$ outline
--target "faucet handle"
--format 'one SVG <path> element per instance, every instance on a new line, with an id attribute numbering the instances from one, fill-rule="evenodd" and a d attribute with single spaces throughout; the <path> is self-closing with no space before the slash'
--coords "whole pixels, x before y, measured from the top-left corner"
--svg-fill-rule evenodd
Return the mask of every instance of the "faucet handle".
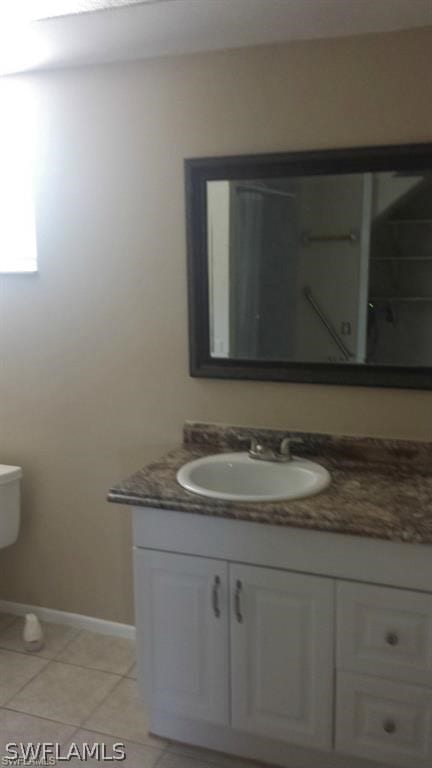
<path id="1" fill-rule="evenodd" d="M 253 437 L 250 440 L 249 456 L 254 457 L 260 456 L 264 449 L 262 444 L 258 442 L 257 438 Z"/>
<path id="2" fill-rule="evenodd" d="M 278 454 L 270 447 L 265 446 L 264 444 L 259 442 L 256 438 L 251 438 L 250 448 L 248 454 L 250 458 L 255 459 L 259 459 L 265 461 L 278 461 Z"/>

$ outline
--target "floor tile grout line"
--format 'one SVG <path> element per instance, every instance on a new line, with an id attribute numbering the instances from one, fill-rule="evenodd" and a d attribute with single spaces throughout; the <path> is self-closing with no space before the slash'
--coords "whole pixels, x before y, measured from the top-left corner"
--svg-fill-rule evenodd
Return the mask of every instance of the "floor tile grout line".
<path id="1" fill-rule="evenodd" d="M 161 753 L 158 757 L 155 763 L 154 768 L 157 768 L 161 761 L 167 751 L 167 748 L 164 748 Z"/>
<path id="2" fill-rule="evenodd" d="M 105 733 L 86 725 L 88 721 L 101 706 L 105 703 L 107 699 L 117 688 L 123 680 L 130 680 L 136 684 L 136 681 L 123 675 L 124 676 L 114 675 L 119 678 L 113 686 L 104 697 L 79 724 L 56 720 L 38 714 L 34 712 L 30 712 L 16 708 L 10 705 L 13 698 L 21 692 L 26 685 L 32 681 L 52 663 L 60 663 L 50 659 L 38 673 L 37 673 L 28 681 L 13 695 L 9 701 L 0 707 L 0 711 L 3 709 L 24 715 L 37 718 L 60 725 L 65 725 L 75 728 L 74 735 L 80 730 L 87 730 L 91 732 L 95 732 L 102 736 L 113 737 L 113 733 Z M 132 738 L 127 738 L 122 735 L 114 735 L 115 738 L 119 738 L 139 746 L 145 746 L 153 749 L 166 751 L 168 744 L 154 745 L 147 742 L 142 742 Z"/>
<path id="3" fill-rule="evenodd" d="M 44 716 L 32 714 L 11 708 L 11 707 L 2 706 L 0 709 L 0 714 L 2 710 L 44 721 L 58 726 L 67 726 L 74 729 L 61 746 L 65 746 L 73 741 L 80 731 L 85 731 L 99 737 L 113 739 L 118 738 L 134 746 L 143 747 L 160 753 L 154 766 L 155 767 L 160 758 L 168 749 L 167 745 L 157 745 L 139 742 L 133 739 L 121 736 L 104 733 L 94 728 L 86 728 L 83 724 L 78 725 L 48 718 Z"/>
<path id="4" fill-rule="evenodd" d="M 27 651 L 23 649 L 13 648 L 6 646 L 2 646 L 0 642 L 0 651 L 5 651 L 10 653 L 19 654 L 20 656 L 24 656 L 30 658 L 36 658 L 43 659 L 47 661 L 55 660 L 51 657 L 43 656 L 39 651 Z"/>
<path id="5" fill-rule="evenodd" d="M 81 729 L 80 726 L 76 727 L 77 726 L 73 726 L 75 729 L 72 733 L 70 737 L 66 740 L 65 744 L 60 745 L 63 747 L 64 747 L 68 745 L 73 742 L 75 738 Z"/>
<path id="6" fill-rule="evenodd" d="M 136 657 L 133 662 L 129 668 L 128 668 L 127 672 L 124 673 L 125 676 L 128 677 L 128 675 L 137 663 Z M 136 679 L 134 678 L 129 678 L 132 679 Z"/>
<path id="7" fill-rule="evenodd" d="M 126 677 L 125 673 L 121 672 L 115 672 L 110 670 L 80 665 L 75 663 L 63 661 L 59 659 L 50 659 L 49 661 L 54 663 L 76 668 L 83 670 L 102 673 L 112 675 L 121 679 Z M 132 679 L 131 677 L 127 679 Z"/>
<path id="8" fill-rule="evenodd" d="M 64 725 L 68 725 L 81 728 L 84 722 L 90 717 L 91 717 L 99 706 L 106 701 L 107 697 L 115 690 L 124 678 L 123 676 L 115 675 L 112 672 L 111 675 L 119 678 L 106 695 L 83 721 L 77 726 L 76 723 L 66 723 L 63 721 L 51 721 L 54 722 L 59 722 Z M 55 662 L 52 658 L 34 675 L 17 691 L 13 695 L 10 699 L 2 705 L 2 707 L 11 709 L 13 708 L 6 706 L 11 703 L 12 703 L 13 699 L 21 693 L 25 688 L 28 685 L 36 679 L 36 677 L 46 670 L 52 663 L 62 663 L 60 662 Z M 35 717 L 39 717 L 34 712 L 30 712 L 23 710 L 13 709 L 17 713 L 29 715 Z M 78 667 L 84 670 L 87 668 Z M 107 675 L 111 673 L 103 673 Z M 67 665 L 70 666 L 77 666 L 75 665 Z"/>
<path id="9" fill-rule="evenodd" d="M 12 625 L 20 623 L 23 617 L 15 617 L 11 624 L 8 625 L 0 631 L 0 649 L 17 653 L 20 653 L 27 656 L 37 656 L 38 652 L 27 651 L 23 648 L 19 648 L 2 645 L 2 638 L 4 631 L 9 630 Z M 62 649 L 52 656 L 47 657 L 42 654 L 38 657 L 42 658 L 46 658 L 51 661 L 56 659 L 58 655 L 64 652 L 71 642 L 75 640 L 82 631 L 78 629 L 75 630 L 71 627 L 66 629 L 74 630 L 73 636 L 68 639 Z M 44 622 L 42 622 L 42 630 L 44 630 Z M 61 625 L 54 625 L 60 627 Z"/>
<path id="10" fill-rule="evenodd" d="M 128 677 L 127 673 L 123 672 L 115 672 L 111 670 L 82 665 L 68 661 L 64 661 L 55 657 L 49 657 L 40 655 L 38 652 L 29 652 L 22 650 L 8 648 L 0 646 L 0 651 L 4 651 L 21 655 L 30 658 L 37 658 L 42 659 L 48 663 L 52 663 L 53 662 L 63 664 L 81 669 L 105 673 L 114 675 L 118 677 L 126 677 L 127 679 L 136 680 L 136 678 Z M 130 668 L 132 670 L 133 663 Z"/>
<path id="11" fill-rule="evenodd" d="M 1 638 L 3 631 L 7 631 L 11 626 L 19 621 L 21 617 L 15 617 L 6 625 L 2 629 L 0 633 L 0 649 L 7 652 L 40 659 L 45 662 L 40 670 L 30 677 L 0 708 L 0 712 L 4 710 L 28 717 L 32 717 L 55 725 L 68 727 L 73 729 L 71 734 L 60 744 L 63 746 L 72 743 L 80 731 L 85 731 L 104 738 L 117 738 L 138 747 L 143 747 L 157 753 L 154 768 L 158 768 L 166 756 L 173 755 L 183 756 L 181 752 L 176 750 L 175 742 L 168 740 L 162 740 L 166 743 L 156 744 L 139 741 L 116 734 L 106 733 L 86 725 L 98 709 L 104 705 L 108 699 L 120 685 L 123 680 L 130 680 L 136 684 L 136 678 L 129 677 L 129 673 L 136 664 L 136 660 L 122 673 L 74 663 L 69 661 L 61 660 L 61 656 L 65 653 L 71 644 L 82 634 L 83 630 L 77 629 L 61 649 L 55 655 L 48 658 L 35 653 L 30 653 L 20 649 L 1 646 Z M 117 678 L 112 687 L 102 699 L 80 723 L 69 723 L 57 720 L 32 712 L 26 712 L 10 706 L 15 696 L 17 696 L 53 663 L 60 664 L 80 669 L 101 672 Z M 185 755 L 191 762 L 191 768 L 199 762 L 209 768 L 219 768 L 220 762 L 214 758 L 201 755 Z"/>
<path id="12" fill-rule="evenodd" d="M 86 718 L 80 726 L 80 730 L 84 730 L 111 738 L 119 738 L 138 746 L 145 746 L 157 750 L 161 749 L 163 752 L 167 751 L 170 741 L 166 739 L 163 739 L 165 743 L 163 747 L 151 744 L 152 743 L 138 741 L 134 738 L 126 737 L 118 734 L 106 733 L 90 726 L 86 726 L 86 724 L 99 708 L 103 706 L 110 695 L 112 695 L 119 686 L 123 680 L 132 680 L 136 685 L 136 681 L 123 675 L 116 685 L 112 688 L 104 698 Z"/>
<path id="13" fill-rule="evenodd" d="M 74 635 L 56 655 L 49 658 L 14 648 L 2 647 L 1 650 L 23 656 L 37 658 L 44 662 L 42 668 L 28 679 L 0 708 L 18 714 L 43 720 L 48 723 L 69 727 L 74 729 L 68 740 L 69 743 L 81 729 L 112 739 L 112 734 L 97 731 L 86 725 L 95 712 L 104 704 L 110 695 L 116 690 L 123 680 L 129 680 L 136 685 L 136 678 L 127 676 L 136 664 L 136 658 L 123 674 L 106 670 L 95 669 L 66 661 L 61 661 L 59 658 L 67 648 L 80 634 L 83 630 L 78 630 Z M 46 669 L 52 664 L 60 664 L 85 670 L 101 672 L 118 678 L 109 691 L 95 707 L 79 724 L 66 722 L 52 719 L 34 712 L 29 712 L 17 709 L 12 704 L 13 699 L 17 696 Z M 163 755 L 170 752 L 170 742 L 164 739 L 162 744 L 154 744 L 120 736 L 114 736 L 137 746 L 145 747 L 160 753 L 156 760 L 155 767 Z M 9 627 L 21 618 L 17 617 L 10 622 Z"/>
<path id="14" fill-rule="evenodd" d="M 44 715 L 36 714 L 22 711 L 8 705 L 4 705 L 0 707 L 0 714 L 2 710 L 12 712 L 19 715 L 23 715 L 45 721 L 52 724 L 59 725 L 68 726 L 76 729 L 72 735 L 74 735 L 76 731 L 80 729 L 81 726 L 77 726 L 73 723 L 65 723 L 64 721 L 56 720 L 52 718 L 49 718 Z"/>
<path id="15" fill-rule="evenodd" d="M 121 676 L 117 682 L 97 705 L 85 718 L 81 723 L 81 727 L 85 730 L 91 730 L 91 728 L 85 728 L 85 724 L 106 701 L 114 692 L 120 685 L 125 676 Z"/>
<path id="16" fill-rule="evenodd" d="M 94 713 L 101 704 L 105 702 L 107 698 L 117 687 L 121 681 L 121 677 L 104 697 L 90 714 L 85 716 L 85 718 L 77 724 L 58 720 L 54 720 L 50 718 L 42 718 L 51 722 L 76 728 L 77 730 L 84 729 L 84 724 Z M 34 717 L 42 717 L 33 711 L 29 712 L 28 710 L 18 709 L 4 705 L 2 709 L 8 709 L 17 713 Z M 10 699 L 10 703 L 12 703 L 12 699 L 22 691 L 25 686 Z M 27 682 L 31 683 L 37 676 L 36 674 L 32 679 Z"/>
<path id="17" fill-rule="evenodd" d="M 116 638 L 112 636 L 106 635 L 101 635 L 97 633 L 86 630 L 80 629 L 82 630 L 76 630 L 76 634 L 66 644 L 56 655 L 53 659 L 61 662 L 70 664 L 74 666 L 79 666 L 85 668 L 92 669 L 96 669 L 93 667 L 86 667 L 83 665 L 77 664 L 73 662 L 65 661 L 60 658 L 67 650 L 71 644 L 75 642 L 79 637 L 85 633 L 91 635 L 95 637 L 108 637 L 111 639 L 116 639 L 127 640 L 130 642 L 131 646 L 136 646 L 135 645 L 134 641 L 128 638 Z M 136 662 L 136 658 L 134 660 L 125 672 L 119 673 L 113 673 L 118 674 L 126 675 L 133 667 Z M 1 634 L 0 636 L 0 643 L 1 641 Z M 105 671 L 104 669 L 99 671 Z M 134 648 L 135 653 L 135 647 Z"/>
<path id="18" fill-rule="evenodd" d="M 57 660 L 58 656 L 66 651 L 70 644 L 78 638 L 82 632 L 82 630 L 76 630 L 75 634 L 69 639 L 63 647 L 61 651 L 58 652 L 53 658 L 53 660 Z M 55 626 L 59 626 L 61 625 L 57 625 Z M 1 642 L 1 637 L 0 640 Z"/>
<path id="19" fill-rule="evenodd" d="M 99 707 L 103 705 L 110 695 L 115 691 L 122 681 L 124 676 L 114 675 L 119 678 L 97 705 L 88 713 L 80 723 L 78 727 L 78 730 L 82 729 L 87 730 L 91 730 L 85 728 L 85 724 L 88 720 L 96 712 Z M 78 667 L 81 669 L 85 669 L 86 668 Z M 68 665 L 71 666 L 78 666 L 76 665 Z M 63 663 L 61 662 L 55 662 L 58 663 Z"/>
<path id="20" fill-rule="evenodd" d="M 123 677 L 127 677 L 128 673 L 133 668 L 136 663 L 136 658 L 127 668 L 127 669 L 121 672 L 115 672 L 111 670 L 106 669 L 102 669 L 98 667 L 87 666 L 83 664 L 80 664 L 62 659 L 61 657 L 67 650 L 70 644 L 76 640 L 82 634 L 83 630 L 81 630 L 53 659 L 54 660 L 60 663 L 68 664 L 68 665 L 96 671 L 109 672 L 109 673 L 119 675 Z M 134 655 L 135 653 L 135 647 L 134 649 Z"/>
<path id="21" fill-rule="evenodd" d="M 65 629 L 69 629 L 74 632 L 72 637 L 69 638 L 61 649 L 52 656 L 37 655 L 37 652 L 29 652 L 22 648 L 3 646 L 1 642 L 3 631 L 9 629 L 12 625 L 21 622 L 23 617 L 19 616 L 15 616 L 0 632 L 0 649 L 14 653 L 18 653 L 30 657 L 32 656 L 46 659 L 49 661 L 56 661 L 85 669 L 89 669 L 128 677 L 128 673 L 132 670 L 136 663 L 136 659 L 129 665 L 125 671 L 117 672 L 107 669 L 102 669 L 62 660 L 61 657 L 67 650 L 71 644 L 77 640 L 79 636 L 86 632 L 95 636 L 99 636 L 99 634 L 86 630 L 70 627 L 65 627 Z M 65 625 L 57 624 L 54 622 L 49 622 L 49 624 L 53 624 L 58 627 L 62 627 Z M 134 641 L 130 639 L 131 645 L 134 645 Z M 43 627 L 45 622 L 41 622 Z"/>
<path id="22" fill-rule="evenodd" d="M 57 624 L 54 622 L 46 622 L 42 621 L 42 630 L 45 624 L 48 624 L 70 630 L 74 635 L 68 639 L 63 647 L 52 656 L 46 656 L 43 658 L 49 658 L 50 661 L 57 661 L 62 654 L 68 649 L 71 644 L 77 640 L 79 636 L 85 632 L 96 637 L 113 637 L 110 635 L 102 635 L 97 632 L 91 632 L 90 630 L 80 629 L 61 624 Z M 15 616 L 12 621 L 0 630 L 0 649 L 7 651 L 11 651 L 14 653 L 22 653 L 26 655 L 30 655 L 29 651 L 27 651 L 21 648 L 15 648 L 8 646 L 3 646 L 1 641 L 4 631 L 9 630 L 13 624 L 17 624 L 22 621 L 23 616 Z M 117 673 L 120 674 L 127 674 L 137 662 L 135 658 L 127 670 L 127 672 Z M 134 646 L 134 640 L 127 638 L 116 638 L 119 639 L 128 640 Z M 84 666 L 80 664 L 73 664 L 73 662 L 64 662 L 66 665 L 71 663 L 75 666 Z M 93 669 L 93 667 L 88 667 L 88 669 Z"/>
<path id="23" fill-rule="evenodd" d="M 175 743 L 168 740 L 166 744 L 160 745 L 143 742 L 128 737 L 126 738 L 119 734 L 105 733 L 96 728 L 86 727 L 85 721 L 79 725 L 75 723 L 68 723 L 43 716 L 14 709 L 13 707 L 4 706 L 0 708 L 0 712 L 3 710 L 8 711 L 42 720 L 53 725 L 68 726 L 74 729 L 67 739 L 65 743 L 70 744 L 80 731 L 86 731 L 98 736 L 112 739 L 117 738 L 136 746 L 143 747 L 159 752 L 154 768 L 156 768 L 160 760 L 167 755 L 171 755 L 184 756 L 181 751 L 177 751 L 175 747 Z M 186 756 L 196 763 L 199 761 L 203 762 L 209 766 L 213 766 L 219 768 L 220 763 L 214 758 L 203 755 L 196 756 L 190 755 Z M 106 698 L 97 706 L 102 706 Z M 93 711 L 88 717 L 92 717 Z M 108 692 L 107 696 L 111 695 Z"/>
<path id="24" fill-rule="evenodd" d="M 7 708 L 7 706 L 15 697 L 15 696 L 19 695 L 28 684 L 36 679 L 36 677 L 50 664 L 49 660 L 44 659 L 47 663 L 33 675 L 9 698 L 1 705 L 3 708 Z"/>

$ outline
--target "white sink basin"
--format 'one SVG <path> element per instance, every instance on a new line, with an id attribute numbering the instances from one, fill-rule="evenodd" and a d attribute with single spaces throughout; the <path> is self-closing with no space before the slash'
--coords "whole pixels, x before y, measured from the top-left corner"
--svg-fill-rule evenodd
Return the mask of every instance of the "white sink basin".
<path id="1" fill-rule="evenodd" d="M 288 499 L 299 499 L 319 493 L 329 485 L 331 477 L 325 468 L 311 461 L 294 457 L 291 461 L 281 463 L 251 459 L 247 452 L 239 452 L 212 455 L 192 461 L 181 467 L 177 474 L 177 480 L 181 486 L 190 491 L 203 496 L 225 500 L 261 502 Z"/>

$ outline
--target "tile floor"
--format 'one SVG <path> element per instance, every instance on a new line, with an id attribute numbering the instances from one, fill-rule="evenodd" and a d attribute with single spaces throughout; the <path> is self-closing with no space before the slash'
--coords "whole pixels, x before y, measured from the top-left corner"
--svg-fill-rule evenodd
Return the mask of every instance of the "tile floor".
<path id="1" fill-rule="evenodd" d="M 109 755 L 113 744 L 120 741 L 126 745 L 126 760 L 118 764 L 134 768 L 236 768 L 258 768 L 258 764 L 156 738 L 148 734 L 146 715 L 136 693 L 134 646 L 131 640 L 110 637 L 55 624 L 44 623 L 45 647 L 38 653 L 25 653 L 22 644 L 22 619 L 10 615 L 0 614 L 0 761 L 5 752 L 5 745 L 11 742 L 38 743 L 49 742 L 60 743 L 64 753 L 70 743 L 105 743 Z M 63 765 L 82 766 L 82 761 L 73 759 Z M 87 762 L 95 766 L 108 764 L 92 759 Z"/>

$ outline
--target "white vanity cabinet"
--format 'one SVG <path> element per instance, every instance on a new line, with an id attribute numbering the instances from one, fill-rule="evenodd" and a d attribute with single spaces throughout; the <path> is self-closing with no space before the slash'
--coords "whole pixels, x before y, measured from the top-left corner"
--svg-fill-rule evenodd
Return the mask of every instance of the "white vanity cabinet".
<path id="1" fill-rule="evenodd" d="M 432 560 L 429 546 L 398 543 L 138 507 L 134 511 L 135 592 L 139 686 L 148 706 L 151 731 L 164 737 L 282 766 L 301 768 L 430 768 L 432 764 L 432 593 Z"/>
<path id="2" fill-rule="evenodd" d="M 143 648 L 147 695 L 152 707 L 175 716 L 184 716 L 218 725 L 230 725 L 239 730 L 292 743 L 330 747 L 332 738 L 333 586 L 331 580 L 204 558 L 140 549 L 135 552 L 136 578 L 141 587 L 137 598 L 138 626 L 143 628 L 146 641 Z"/>

